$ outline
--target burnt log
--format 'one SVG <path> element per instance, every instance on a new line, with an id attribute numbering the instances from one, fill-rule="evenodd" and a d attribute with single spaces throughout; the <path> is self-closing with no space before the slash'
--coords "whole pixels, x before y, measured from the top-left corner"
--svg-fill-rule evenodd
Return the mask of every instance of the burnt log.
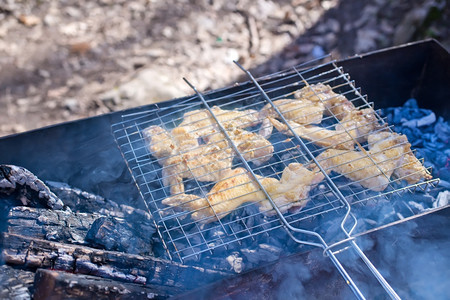
<path id="1" fill-rule="evenodd" d="M 120 212 L 111 213 L 101 209 L 99 213 L 108 213 L 103 217 L 98 218 L 91 227 L 86 238 L 93 245 L 107 250 L 118 251 L 134 254 L 148 255 L 152 253 L 152 239 L 156 231 L 156 226 L 151 215 L 146 211 L 126 205 L 120 205 Z"/>
<path id="2" fill-rule="evenodd" d="M 189 266 L 150 256 L 144 256 L 112 251 L 101 250 L 79 245 L 72 245 L 32 238 L 3 232 L 2 237 L 3 250 L 1 254 L 4 262 L 24 268 L 36 268 L 52 269 L 96 276 L 126 282 L 171 287 L 180 290 L 188 290 L 225 277 L 230 274 L 214 270 L 193 266 Z"/>
<path id="3" fill-rule="evenodd" d="M 35 276 L 33 299 L 37 300 L 44 299 L 115 299 L 123 300 L 128 299 L 165 299 L 173 295 L 170 290 L 166 291 L 163 287 L 157 286 L 145 286 L 137 284 L 119 282 L 114 280 L 100 278 L 94 276 L 64 272 L 52 270 L 38 269 Z"/>
<path id="4" fill-rule="evenodd" d="M 152 245 L 151 240 L 153 235 L 156 231 L 149 214 L 141 210 L 132 209 L 126 212 L 126 219 L 101 215 L 94 213 L 75 213 L 70 211 L 50 210 L 41 208 L 21 207 L 13 207 L 9 212 L 7 218 L 7 233 L 16 234 L 33 238 L 72 244 L 84 245 L 107 250 L 118 251 L 134 254 L 148 255 L 152 253 Z"/>
<path id="5" fill-rule="evenodd" d="M 57 197 L 61 199 L 65 206 L 69 207 L 72 211 L 79 212 L 86 212 L 90 213 L 97 212 L 101 214 L 108 215 L 112 215 L 116 216 L 123 217 L 122 208 L 115 202 L 95 194 L 87 192 L 77 188 L 72 187 L 65 183 L 49 181 L 45 183 L 48 184 L 47 185 Z"/>
<path id="6" fill-rule="evenodd" d="M 16 205 L 19 205 L 35 207 L 42 207 L 54 209 L 63 209 L 64 205 L 62 201 L 39 179 L 32 173 L 25 168 L 12 165 L 0 165 L 0 193 L 12 197 L 16 200 Z"/>
<path id="7" fill-rule="evenodd" d="M 96 248 L 101 248 L 109 250 L 118 251 L 134 254 L 152 254 L 152 236 L 155 232 L 155 227 L 150 224 L 143 224 L 137 225 L 137 223 L 131 224 L 120 219 L 112 217 L 101 217 L 95 220 L 86 236 L 86 241 Z"/>
<path id="8" fill-rule="evenodd" d="M 150 231 L 155 231 L 154 224 L 151 215 L 146 211 L 142 209 L 133 207 L 127 205 L 121 204 L 120 205 L 113 201 L 102 197 L 70 186 L 64 183 L 48 181 L 47 184 L 54 193 L 63 201 L 64 205 L 68 207 L 75 212 L 95 213 L 102 215 L 112 217 L 122 218 L 139 231 L 143 231 L 147 233 Z"/>
<path id="9" fill-rule="evenodd" d="M 7 265 L 0 265 L 0 299 L 32 299 L 33 290 L 34 274 L 33 272 L 17 269 Z"/>
<path id="10" fill-rule="evenodd" d="M 16 234 L 33 238 L 73 244 L 88 245 L 88 243 L 85 239 L 87 233 L 93 223 L 101 215 L 84 213 L 73 213 L 69 211 L 51 210 L 40 208 L 24 207 L 18 206 L 10 209 L 7 218 L 7 233 Z"/>

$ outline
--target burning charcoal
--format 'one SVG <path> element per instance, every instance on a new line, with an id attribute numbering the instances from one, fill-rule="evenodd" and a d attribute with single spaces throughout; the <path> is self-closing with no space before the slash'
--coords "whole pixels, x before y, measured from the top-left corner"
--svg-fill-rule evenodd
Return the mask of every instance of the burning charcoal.
<path id="1" fill-rule="evenodd" d="M 240 250 L 240 251 L 245 257 L 248 263 L 253 264 L 251 265 L 256 265 L 259 263 L 260 259 L 260 257 L 257 252 L 257 249 L 253 248 L 244 248 Z"/>
<path id="2" fill-rule="evenodd" d="M 438 184 L 439 186 L 444 188 L 445 189 L 450 190 L 450 182 L 446 181 L 441 178 Z M 449 173 L 446 177 L 445 175 L 446 178 L 450 178 L 450 173 L 450 172 L 447 173 Z M 442 173 L 441 171 L 440 173 Z"/>
<path id="3" fill-rule="evenodd" d="M 100 217 L 93 223 L 86 236 L 86 240 L 93 245 L 102 247 L 102 248 L 113 251 L 119 251 L 134 254 L 151 254 L 151 238 L 155 231 L 154 227 L 149 224 L 146 226 L 141 224 L 138 229 L 133 227 L 138 226 L 139 222 L 132 224 L 120 219 L 111 217 Z"/>
<path id="4" fill-rule="evenodd" d="M 7 265 L 2 265 L 0 268 L 0 299 L 32 299 L 32 287 L 34 279 L 34 273 L 32 272 L 13 268 Z"/>
<path id="5" fill-rule="evenodd" d="M 148 287 L 137 284 L 125 283 L 118 281 L 87 275 L 73 274 L 65 272 L 53 271 L 42 269 L 37 269 L 34 285 L 34 293 L 33 297 L 35 300 L 42 299 L 113 299 L 164 299 L 172 295 L 173 291 L 165 291 L 163 287 Z"/>
<path id="6" fill-rule="evenodd" d="M 215 249 L 214 250 L 214 254 L 211 256 L 207 256 L 209 257 L 202 258 L 201 262 L 204 267 L 208 266 L 209 269 L 213 269 L 225 271 L 229 271 L 230 270 L 230 266 L 227 260 L 223 258 L 226 257 L 217 253 L 216 250 L 222 248 L 220 247 Z"/>
<path id="7" fill-rule="evenodd" d="M 26 169 L 24 168 L 12 165 L 0 165 L 0 193 L 10 195 L 14 195 L 19 205 L 35 207 L 42 207 L 54 209 L 56 210 L 63 209 L 64 205 L 62 201 L 40 180 L 36 176 Z"/>
<path id="8" fill-rule="evenodd" d="M 416 211 L 413 212 L 416 214 L 417 214 L 424 211 L 425 209 L 425 208 L 422 204 L 412 201 L 408 201 L 409 206 Z"/>

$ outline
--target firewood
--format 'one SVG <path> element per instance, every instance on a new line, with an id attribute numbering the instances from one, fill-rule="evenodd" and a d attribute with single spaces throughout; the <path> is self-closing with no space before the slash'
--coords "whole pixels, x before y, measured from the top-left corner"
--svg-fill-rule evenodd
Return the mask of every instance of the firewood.
<path id="1" fill-rule="evenodd" d="M 35 175 L 25 168 L 12 165 L 0 165 L 0 194 L 13 195 L 17 201 L 16 205 L 19 205 L 35 207 L 42 207 L 54 209 L 62 209 L 64 206 L 63 202 L 39 179 Z"/>
<path id="2" fill-rule="evenodd" d="M 86 245 L 89 243 L 85 239 L 87 233 L 92 224 L 100 215 L 96 214 L 78 213 L 73 213 L 69 211 L 53 210 L 40 208 L 24 207 L 19 206 L 11 208 L 7 216 L 7 232 L 38 239 L 43 239 L 53 241 L 58 241 L 66 243 Z"/>
<path id="3" fill-rule="evenodd" d="M 87 192 L 77 188 L 61 182 L 47 181 L 46 184 L 50 189 L 57 197 L 61 199 L 65 206 L 69 207 L 72 211 L 77 212 L 87 212 L 91 213 L 98 212 L 102 214 L 113 214 L 116 216 L 123 217 L 122 209 L 120 205 L 113 201 L 92 193 Z"/>
<path id="4" fill-rule="evenodd" d="M 14 207 L 10 209 L 7 218 L 7 232 L 33 238 L 72 244 L 91 246 L 102 249 L 125 252 L 132 254 L 152 254 L 151 238 L 155 230 L 152 221 L 148 218 L 148 214 L 138 214 L 135 210 L 134 219 L 128 218 L 126 219 L 108 216 L 104 216 L 94 213 L 76 213 L 69 211 L 52 210 L 40 208 L 22 207 Z"/>
<path id="5" fill-rule="evenodd" d="M 115 280 L 99 278 L 95 276 L 80 274 L 76 274 L 52 270 L 38 269 L 36 273 L 34 284 L 34 292 L 33 299 L 37 300 L 44 299 L 138 299 L 165 299 L 173 295 L 174 289 L 165 290 L 162 286 L 145 286 L 137 284 L 119 282 Z"/>
<path id="6" fill-rule="evenodd" d="M 32 288 L 34 280 L 34 273 L 29 271 L 19 269 L 6 265 L 0 265 L 0 299 L 32 299 Z"/>
<path id="7" fill-rule="evenodd" d="M 84 246 L 66 244 L 27 237 L 15 234 L 3 233 L 2 238 L 3 249 L 0 258 L 6 263 L 28 268 L 42 268 L 66 271 L 83 274 L 87 274 L 120 281 L 151 285 L 165 286 L 183 290 L 191 289 L 227 276 L 227 273 L 194 266 L 189 266 L 150 256 L 144 256 L 96 249 Z"/>

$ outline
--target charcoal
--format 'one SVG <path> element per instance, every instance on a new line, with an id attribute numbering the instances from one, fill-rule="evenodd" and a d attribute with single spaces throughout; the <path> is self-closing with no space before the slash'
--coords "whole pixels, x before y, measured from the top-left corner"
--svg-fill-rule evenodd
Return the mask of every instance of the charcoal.
<path id="1" fill-rule="evenodd" d="M 162 285 L 177 291 L 195 288 L 203 284 L 225 277 L 228 273 L 198 267 L 188 266 L 150 256 L 144 256 L 112 251 L 101 250 L 79 245 L 72 245 L 32 238 L 10 233 L 2 233 L 2 240 L 3 244 L 2 259 L 5 263 L 24 268 L 35 269 L 39 268 L 65 271 L 89 275 L 126 282 L 137 283 L 148 285 Z"/>
<path id="2" fill-rule="evenodd" d="M 165 291 L 163 287 L 151 287 L 143 286 L 138 284 L 126 283 L 94 276 L 79 274 L 74 274 L 52 270 L 38 269 L 36 273 L 34 284 L 34 293 L 33 297 L 35 300 L 46 299 L 138 299 L 165 299 L 173 295 L 170 290 Z"/>
<path id="3" fill-rule="evenodd" d="M 433 202 L 433 207 L 442 207 L 448 205 L 450 201 L 450 193 L 447 189 L 446 191 L 440 192 L 437 197 L 435 202 Z"/>
<path id="4" fill-rule="evenodd" d="M 12 195 L 16 200 L 16 205 L 51 208 L 56 210 L 63 209 L 64 205 L 62 201 L 40 180 L 32 173 L 25 168 L 12 165 L 0 165 L 0 194 Z"/>
<path id="5" fill-rule="evenodd" d="M 439 117 L 438 121 L 435 127 L 434 126 L 434 131 L 438 138 L 443 141 L 447 141 L 448 143 L 448 139 L 450 135 L 450 126 L 448 122 L 445 122 L 443 118 L 441 117 Z"/>
<path id="6" fill-rule="evenodd" d="M 34 273 L 32 272 L 14 268 L 10 266 L 6 265 L 0 265 L 0 299 L 32 299 L 33 289 Z"/>
<path id="7" fill-rule="evenodd" d="M 448 170 L 448 163 L 450 160 L 450 152 L 449 148 L 450 138 L 450 124 L 441 117 L 436 120 L 435 114 L 429 110 L 419 108 L 415 99 L 410 99 L 401 107 L 382 109 L 381 114 L 387 116 L 388 123 L 395 126 L 395 131 L 405 134 L 412 145 L 417 151 L 417 156 L 425 159 L 425 167 L 432 167 L 432 173 L 433 177 L 439 177 L 443 180 L 450 181 L 450 173 Z"/>

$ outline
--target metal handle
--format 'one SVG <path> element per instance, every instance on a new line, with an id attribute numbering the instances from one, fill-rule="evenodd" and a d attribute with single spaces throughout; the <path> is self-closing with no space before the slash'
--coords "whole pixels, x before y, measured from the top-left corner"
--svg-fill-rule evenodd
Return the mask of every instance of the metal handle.
<path id="1" fill-rule="evenodd" d="M 374 276 L 378 281 L 389 296 L 392 299 L 400 300 L 401 299 L 395 291 L 386 280 L 360 248 L 357 244 L 353 238 L 345 240 L 351 245 L 344 249 L 352 248 L 356 253 L 363 261 L 369 269 Z M 336 243 L 324 249 L 324 255 L 328 256 L 332 261 L 335 266 L 343 277 L 358 299 L 366 299 L 363 295 L 339 261 L 332 249 L 335 246 L 343 244 L 341 243 Z"/>
<path id="2" fill-rule="evenodd" d="M 365 297 L 359 289 L 345 269 L 335 255 L 331 250 L 328 250 L 327 253 L 328 256 L 331 260 L 347 284 L 355 295 L 357 299 L 363 300 L 367 299 Z"/>
<path id="3" fill-rule="evenodd" d="M 368 258 L 356 243 L 354 240 L 351 240 L 350 243 L 352 247 L 356 252 L 358 255 L 364 262 L 369 269 L 379 282 L 390 297 L 392 299 L 396 299 L 400 300 L 401 299 L 395 291 L 377 269 Z"/>

